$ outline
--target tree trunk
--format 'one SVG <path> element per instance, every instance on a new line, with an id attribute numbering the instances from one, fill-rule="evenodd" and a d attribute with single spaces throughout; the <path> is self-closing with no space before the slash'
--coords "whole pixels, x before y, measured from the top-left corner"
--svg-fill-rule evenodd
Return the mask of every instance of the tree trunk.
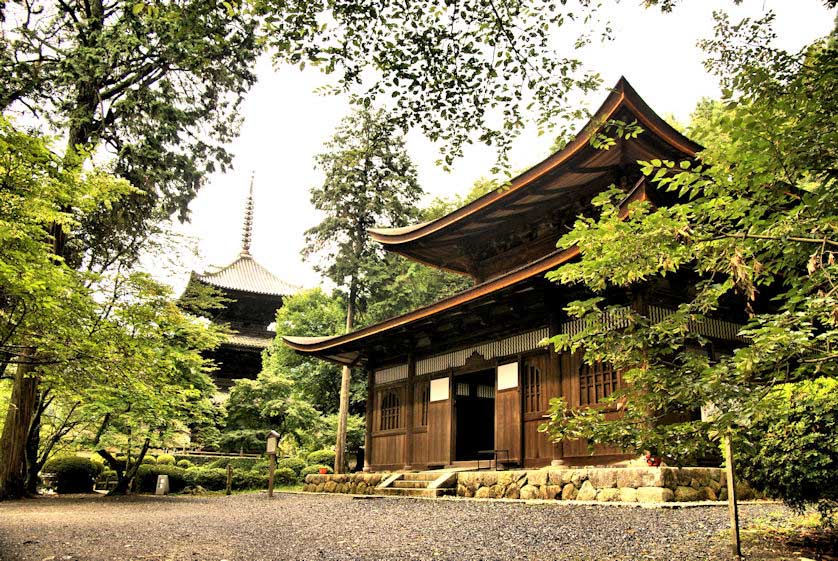
<path id="1" fill-rule="evenodd" d="M 125 495 L 129 493 L 139 468 L 150 445 L 150 438 L 146 437 L 140 452 L 133 462 L 129 464 L 127 462 L 125 471 L 119 469 L 119 462 L 106 450 L 100 448 L 97 452 L 117 474 L 117 484 L 107 495 Z"/>
<path id="2" fill-rule="evenodd" d="M 26 445 L 35 409 L 38 380 L 32 372 L 32 364 L 18 364 L 14 378 L 11 398 L 9 404 L 0 444 L 0 500 L 25 497 L 27 472 L 26 455 Z M 32 357 L 32 349 L 26 349 L 21 352 L 21 360 L 25 361 Z"/>
<path id="3" fill-rule="evenodd" d="M 343 366 L 342 373 L 339 412 L 336 443 L 336 450 L 334 469 L 334 473 L 343 473 L 346 463 L 345 458 L 346 438 L 348 415 L 351 374 L 351 368 L 348 366 Z M 355 306 L 355 301 L 357 297 L 357 282 L 353 276 L 350 286 L 350 291 L 347 305 L 346 328 L 346 332 L 350 332 L 354 326 Z"/>

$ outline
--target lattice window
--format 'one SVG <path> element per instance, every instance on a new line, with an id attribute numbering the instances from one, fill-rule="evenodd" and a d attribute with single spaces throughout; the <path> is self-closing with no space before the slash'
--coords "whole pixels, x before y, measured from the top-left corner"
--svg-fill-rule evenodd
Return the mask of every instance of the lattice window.
<path id="1" fill-rule="evenodd" d="M 529 365 L 525 368 L 524 377 L 524 413 L 535 413 L 540 412 L 544 409 L 542 401 L 543 387 L 543 377 L 541 369 L 533 365 Z"/>
<path id="2" fill-rule="evenodd" d="M 390 390 L 383 394 L 381 402 L 380 430 L 390 430 L 400 428 L 400 399 L 398 393 L 394 390 Z"/>
<path id="3" fill-rule="evenodd" d="M 424 427 L 428 425 L 428 416 L 430 397 L 430 384 L 428 380 L 424 382 L 419 382 L 416 387 L 416 392 L 418 399 L 415 401 L 418 403 L 419 411 L 419 418 L 417 421 L 417 426 Z"/>
<path id="4" fill-rule="evenodd" d="M 619 386 L 618 376 L 617 372 L 610 363 L 597 362 L 593 364 L 588 364 L 583 362 L 579 371 L 580 393 L 580 405 L 592 405 L 597 403 L 602 399 L 612 394 Z"/>

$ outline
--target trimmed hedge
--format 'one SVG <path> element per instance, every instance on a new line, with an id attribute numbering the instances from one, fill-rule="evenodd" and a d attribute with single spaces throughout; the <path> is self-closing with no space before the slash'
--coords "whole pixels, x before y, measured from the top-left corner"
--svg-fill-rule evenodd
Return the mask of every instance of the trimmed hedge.
<path id="1" fill-rule="evenodd" d="M 251 470 L 259 460 L 258 458 L 234 457 L 225 457 L 214 460 L 205 466 L 209 468 L 221 468 L 226 469 L 227 465 L 232 465 L 233 469 Z"/>
<path id="2" fill-rule="evenodd" d="M 333 468 L 329 466 L 325 465 L 311 465 L 301 470 L 300 474 L 300 478 L 303 479 L 310 474 L 318 474 L 321 467 L 322 468 L 326 468 L 329 474 L 333 473 Z"/>
<path id="3" fill-rule="evenodd" d="M 175 493 L 182 491 L 188 483 L 187 470 L 175 466 L 167 465 L 141 465 L 138 470 L 137 475 L 137 485 L 140 492 L 154 493 L 156 489 L 158 475 L 169 475 L 169 491 Z"/>
<path id="4" fill-rule="evenodd" d="M 299 475 L 302 469 L 306 468 L 306 463 L 303 459 L 296 457 L 291 457 L 287 458 L 283 458 L 277 462 L 277 468 L 288 468 L 294 471 L 295 474 Z"/>
<path id="5" fill-rule="evenodd" d="M 61 456 L 47 460 L 42 469 L 42 473 L 51 473 L 56 475 L 55 484 L 56 492 L 60 494 L 75 493 L 92 493 L 95 479 L 102 470 L 100 465 L 93 463 L 90 459 L 76 456 Z"/>
<path id="6" fill-rule="evenodd" d="M 194 467 L 194 464 L 188 460 L 184 459 L 182 459 L 177 461 L 176 465 L 181 468 L 186 469 Z"/>
<path id="7" fill-rule="evenodd" d="M 334 465 L 335 459 L 335 451 L 326 449 L 314 451 L 308 454 L 306 458 L 308 465 L 318 465 L 322 464 L 327 465 Z"/>
<path id="8" fill-rule="evenodd" d="M 274 481 L 276 486 L 291 485 L 297 482 L 298 478 L 297 474 L 290 468 L 285 467 L 283 468 L 279 468 L 275 470 L 275 476 Z"/>
<path id="9" fill-rule="evenodd" d="M 226 477 L 227 479 L 226 469 L 202 467 L 186 470 L 186 476 L 188 484 L 192 486 L 199 486 L 205 489 L 217 491 L 226 489 Z"/>
<path id="10" fill-rule="evenodd" d="M 141 464 L 144 465 L 155 465 L 158 463 L 156 459 L 153 456 L 145 455 L 142 460 Z"/>
<path id="11" fill-rule="evenodd" d="M 173 455 L 165 454 L 159 454 L 156 460 L 157 464 L 162 465 L 175 465 L 175 458 Z"/>

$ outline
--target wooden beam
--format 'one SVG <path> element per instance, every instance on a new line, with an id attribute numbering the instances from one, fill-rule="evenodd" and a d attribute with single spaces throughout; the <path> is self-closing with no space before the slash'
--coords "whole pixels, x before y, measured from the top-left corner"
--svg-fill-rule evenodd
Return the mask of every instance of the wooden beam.
<path id="1" fill-rule="evenodd" d="M 367 368 L 367 397 L 365 409 L 365 425 L 364 463 L 363 472 L 371 472 L 370 462 L 372 454 L 372 436 L 374 409 L 374 372 L 371 366 Z"/>
<path id="2" fill-rule="evenodd" d="M 415 384 L 416 366 L 415 355 L 412 351 L 408 356 L 408 371 L 406 391 L 406 430 L 404 452 L 404 470 L 411 470 L 414 457 L 414 439 L 415 409 L 414 405 L 415 399 Z"/>

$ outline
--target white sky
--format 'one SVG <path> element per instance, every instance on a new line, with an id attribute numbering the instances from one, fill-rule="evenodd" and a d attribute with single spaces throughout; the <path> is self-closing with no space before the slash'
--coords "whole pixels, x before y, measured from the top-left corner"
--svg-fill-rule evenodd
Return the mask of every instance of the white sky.
<path id="1" fill-rule="evenodd" d="M 312 92 L 326 80 L 316 69 L 300 71 L 295 67 L 273 68 L 267 57 L 257 64 L 258 82 L 248 94 L 242 109 L 244 120 L 240 136 L 232 146 L 235 169 L 226 175 L 214 174 L 191 205 L 191 223 L 176 227 L 188 237 L 187 245 L 197 246 L 199 257 L 184 251 L 178 259 L 178 273 L 156 271 L 180 291 L 191 269 L 202 270 L 210 264 L 227 264 L 240 252 L 243 209 L 251 172 L 255 173 L 255 214 L 251 253 L 258 261 L 287 282 L 308 287 L 319 285 L 322 280 L 300 256 L 304 231 L 320 221 L 309 201 L 309 189 L 323 180 L 313 167 L 314 158 L 349 108 L 345 98 L 319 96 Z M 732 0 L 686 0 L 671 14 L 662 14 L 656 9 L 642 9 L 640 0 L 625 0 L 610 12 L 616 40 L 587 48 L 580 56 L 590 70 L 599 72 L 608 88 L 623 74 L 647 102 L 659 115 L 672 114 L 684 124 L 699 98 L 719 96 L 717 82 L 702 66 L 704 57 L 696 42 L 713 34 L 712 10 L 725 9 L 734 18 L 745 15 L 759 17 L 769 10 L 777 12 L 775 27 L 779 46 L 795 50 L 832 30 L 834 14 L 824 8 L 820 0 L 745 0 L 741 6 L 734 6 Z M 433 164 L 440 155 L 420 133 L 408 134 L 408 148 L 419 172 L 420 183 L 430 197 L 467 192 L 474 180 L 487 174 L 495 160 L 495 152 L 482 146 L 471 146 L 449 174 Z M 513 170 L 532 165 L 546 156 L 552 139 L 529 130 L 516 140 L 512 155 Z M 607 91 L 589 99 L 592 108 L 599 106 Z"/>

